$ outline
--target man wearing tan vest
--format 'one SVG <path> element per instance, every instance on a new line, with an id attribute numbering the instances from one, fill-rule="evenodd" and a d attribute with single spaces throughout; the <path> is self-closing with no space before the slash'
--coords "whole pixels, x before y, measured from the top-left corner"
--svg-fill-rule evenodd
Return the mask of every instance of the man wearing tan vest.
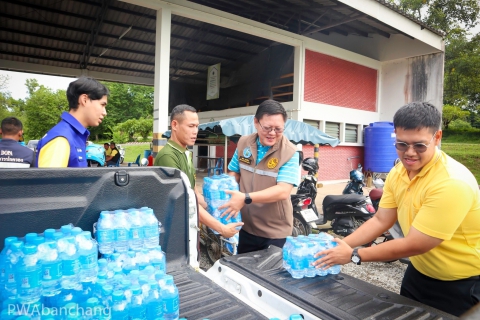
<path id="1" fill-rule="evenodd" d="M 230 174 L 235 177 L 240 186 L 240 191 L 225 191 L 232 195 L 231 200 L 220 208 L 226 208 L 224 215 L 233 215 L 240 211 L 244 225 L 239 234 L 238 254 L 265 249 L 272 245 L 283 247 L 287 236 L 291 235 L 293 226 L 293 210 L 290 195 L 293 187 L 299 183 L 299 157 L 295 146 L 283 136 L 287 115 L 285 110 L 281 104 L 273 100 L 267 100 L 260 104 L 255 114 L 254 123 L 257 133 L 246 136 L 242 136 L 238 142 L 236 151 L 228 167 Z"/>

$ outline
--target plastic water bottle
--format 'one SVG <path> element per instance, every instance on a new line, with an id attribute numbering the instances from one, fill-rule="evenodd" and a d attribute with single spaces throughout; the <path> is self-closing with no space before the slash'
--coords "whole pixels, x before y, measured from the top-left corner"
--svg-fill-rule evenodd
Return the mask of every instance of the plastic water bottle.
<path id="1" fill-rule="evenodd" d="M 101 301 L 104 307 L 110 308 L 112 305 L 112 300 L 113 286 L 108 284 L 107 284 L 102 287 L 102 296 Z"/>
<path id="2" fill-rule="evenodd" d="M 114 222 L 115 246 L 115 252 L 124 252 L 128 251 L 129 245 L 129 222 L 125 212 L 121 210 L 115 210 Z"/>
<path id="3" fill-rule="evenodd" d="M 115 239 L 114 230 L 114 223 L 111 214 L 107 211 L 100 212 L 100 216 L 96 226 L 96 240 L 97 238 L 100 253 L 105 254 L 110 254 L 114 252 L 114 243 Z"/>
<path id="4" fill-rule="evenodd" d="M 28 244 L 23 247 L 24 255 L 17 265 L 16 283 L 17 285 L 17 297 L 19 302 L 25 304 L 33 303 L 39 301 L 41 297 L 41 288 L 42 266 L 37 256 L 37 246 Z"/>
<path id="5" fill-rule="evenodd" d="M 17 293 L 16 277 L 17 265 L 23 257 L 23 247 L 24 245 L 22 241 L 13 241 L 10 245 L 10 250 L 7 255 L 5 273 L 6 273 L 5 278 L 5 282 L 3 295 L 5 301 L 8 297 L 15 297 Z"/>
<path id="6" fill-rule="evenodd" d="M 140 286 L 138 285 L 133 285 L 131 288 L 132 292 L 132 296 L 130 305 L 129 309 L 129 313 L 130 319 L 137 319 L 146 320 L 146 307 L 143 303 L 143 299 L 142 290 Z"/>
<path id="7" fill-rule="evenodd" d="M 95 241 L 91 238 L 91 233 L 88 231 L 83 231 L 82 233 L 77 235 L 75 239 L 78 248 L 80 265 L 80 281 L 85 282 L 95 281 L 97 275 L 98 259 L 98 254 L 97 245 Z"/>
<path id="8" fill-rule="evenodd" d="M 306 264 L 305 269 L 306 267 L 305 276 L 308 277 L 315 277 L 316 275 L 316 269 L 314 265 L 313 264 L 315 261 L 314 255 L 316 254 L 316 250 L 315 249 L 316 247 L 314 242 L 311 241 L 307 243 L 306 256 Z"/>
<path id="9" fill-rule="evenodd" d="M 291 273 L 292 277 L 296 279 L 300 279 L 304 277 L 304 270 L 303 272 L 304 267 L 303 264 L 304 260 L 302 244 L 298 242 L 294 244 L 294 247 L 291 254 L 292 255 L 291 260 L 292 264 L 291 265 Z"/>
<path id="10" fill-rule="evenodd" d="M 129 249 L 137 251 L 143 248 L 144 235 L 143 222 L 139 211 L 135 209 L 129 209 L 128 212 L 128 218 L 130 223 L 129 242 Z"/>
<path id="11" fill-rule="evenodd" d="M 67 236 L 71 235 L 71 233 L 73 228 L 74 227 L 70 224 L 66 225 L 61 226 L 60 231 L 65 235 L 63 236 Z"/>
<path id="12" fill-rule="evenodd" d="M 121 291 L 122 289 L 126 300 L 127 306 L 127 307 L 130 305 L 132 296 L 132 292 L 131 288 L 132 284 L 130 280 L 126 279 L 124 279 L 121 283 Z"/>
<path id="13" fill-rule="evenodd" d="M 79 277 L 80 267 L 79 254 L 77 248 L 75 244 L 75 240 L 72 236 L 68 236 L 61 239 L 57 242 L 57 246 L 60 252 L 61 252 L 60 256 L 62 260 L 63 276 L 61 282 L 62 288 L 67 289 L 73 289 L 79 286 Z"/>
<path id="14" fill-rule="evenodd" d="M 57 248 L 57 243 L 52 239 L 38 246 L 38 256 L 42 263 L 42 295 L 48 297 L 54 296 L 60 293 L 61 289 L 61 281 L 63 274 L 62 261 L 60 258 Z"/>
<path id="15" fill-rule="evenodd" d="M 161 288 L 161 296 L 163 300 L 163 312 L 164 316 L 163 316 L 165 320 L 174 320 L 179 319 L 179 293 L 177 288 L 174 283 L 173 276 L 169 275 L 165 275 L 164 279 L 166 284 Z"/>
<path id="16" fill-rule="evenodd" d="M 149 293 L 146 299 L 145 299 L 147 319 L 151 320 L 162 318 L 163 314 L 163 303 L 158 284 L 154 279 L 149 282 L 150 288 Z"/>
<path id="17" fill-rule="evenodd" d="M 166 272 L 166 259 L 165 254 L 162 250 L 161 246 L 157 245 L 156 247 L 151 249 L 149 253 L 150 262 L 153 267 L 154 267 L 156 271 L 161 271 Z"/>
<path id="18" fill-rule="evenodd" d="M 159 229 L 158 220 L 154 214 L 153 210 L 150 208 L 143 208 L 139 211 L 143 213 L 143 224 L 144 239 L 145 247 L 149 248 L 153 248 L 159 244 L 159 234 L 160 236 Z"/>
<path id="19" fill-rule="evenodd" d="M 3 249 L 0 253 L 0 301 L 1 303 L 4 299 L 2 297 L 2 293 L 5 283 L 6 279 L 7 257 L 8 253 L 9 254 L 10 250 L 9 248 L 11 243 L 18 241 L 18 237 L 6 237 L 4 241 L 4 247 Z"/>
<path id="20" fill-rule="evenodd" d="M 119 290 L 113 291 L 112 302 L 111 315 L 112 319 L 119 320 L 128 320 L 129 318 L 128 310 L 127 308 L 127 304 L 123 291 Z"/>
<path id="21" fill-rule="evenodd" d="M 283 268 L 289 271 L 290 267 L 288 262 L 289 262 L 290 253 L 292 248 L 293 242 L 293 237 L 291 236 L 287 236 L 286 239 L 286 241 L 282 249 L 283 255 L 283 262 L 282 264 Z"/>
<path id="22" fill-rule="evenodd" d="M 323 250 L 327 249 L 327 241 L 328 241 L 326 237 L 322 235 L 319 235 L 318 239 L 316 241 L 316 251 L 319 252 L 323 251 Z M 322 268 L 317 268 L 316 271 L 317 275 L 322 276 L 326 276 L 328 273 L 328 271 Z M 322 255 L 323 256 L 319 256 L 315 259 L 319 259 L 324 256 Z"/>
<path id="23" fill-rule="evenodd" d="M 333 265 L 327 270 L 329 274 L 339 274 L 341 271 L 341 266 L 339 265 Z M 336 242 L 332 241 L 330 241 L 329 246 L 330 244 L 330 248 L 336 247 L 338 244 Z"/>

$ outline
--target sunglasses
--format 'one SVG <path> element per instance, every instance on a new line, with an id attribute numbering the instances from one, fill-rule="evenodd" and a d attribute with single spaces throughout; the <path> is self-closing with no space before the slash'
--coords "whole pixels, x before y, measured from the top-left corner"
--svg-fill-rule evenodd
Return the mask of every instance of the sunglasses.
<path id="1" fill-rule="evenodd" d="M 276 132 L 274 133 L 282 133 L 284 130 L 284 128 L 279 128 L 267 127 L 263 127 L 259 121 L 258 122 L 259 124 L 262 129 L 265 133 L 270 133 L 272 130 Z"/>
<path id="2" fill-rule="evenodd" d="M 404 142 L 395 142 L 394 145 L 396 149 L 402 152 L 406 152 L 409 148 L 411 146 L 413 147 L 414 151 L 416 151 L 418 153 L 424 153 L 428 148 L 436 135 L 437 131 L 433 134 L 433 135 L 429 143 L 429 144 L 418 143 L 412 144 L 408 144 Z"/>

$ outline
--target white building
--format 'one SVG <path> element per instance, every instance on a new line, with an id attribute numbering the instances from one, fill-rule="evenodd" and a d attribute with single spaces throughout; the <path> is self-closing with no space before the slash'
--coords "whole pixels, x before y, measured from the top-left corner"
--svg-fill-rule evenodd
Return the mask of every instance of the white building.
<path id="1" fill-rule="evenodd" d="M 346 179 L 350 168 L 346 158 L 357 155 L 363 163 L 363 128 L 373 122 L 392 121 L 393 115 L 400 106 L 412 101 L 427 101 L 442 108 L 444 45 L 442 34 L 392 7 L 383 0 L 210 0 L 132 0 L 107 2 L 102 0 L 56 2 L 32 0 L 19 1 L 4 0 L 0 11 L 4 22 L 0 31 L 0 69 L 70 76 L 88 75 L 97 79 L 151 85 L 155 85 L 154 136 L 154 153 L 166 143 L 160 135 L 168 129 L 168 113 L 178 103 L 187 103 L 197 108 L 202 122 L 254 113 L 258 104 L 268 97 L 281 101 L 291 118 L 309 123 L 343 141 L 337 148 L 319 147 L 320 180 Z M 220 87 L 218 99 L 206 100 L 208 66 L 220 63 Z M 209 156 L 223 154 L 223 146 L 210 147 Z M 313 156 L 313 146 L 304 146 L 304 156 Z M 195 147 L 195 154 L 205 154 L 207 148 Z M 234 145 L 230 145 L 229 156 L 233 154 Z"/>

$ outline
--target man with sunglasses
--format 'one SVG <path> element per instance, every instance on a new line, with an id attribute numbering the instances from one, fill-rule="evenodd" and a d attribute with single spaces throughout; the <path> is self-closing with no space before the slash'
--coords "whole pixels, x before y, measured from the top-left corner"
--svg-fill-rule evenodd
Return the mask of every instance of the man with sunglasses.
<path id="1" fill-rule="evenodd" d="M 409 256 L 411 263 L 406 270 L 401 288 L 401 295 L 426 304 L 454 315 L 459 316 L 479 302 L 480 298 L 480 194 L 477 181 L 473 175 L 467 168 L 438 149 L 442 137 L 440 112 L 431 104 L 418 102 L 414 102 L 400 108 L 394 116 L 397 154 L 401 161 L 388 174 L 378 212 L 355 232 L 343 240 L 337 240 L 338 247 L 317 253 L 317 267 L 326 267 L 336 264 L 345 264 L 351 261 L 357 264 L 372 261 L 390 261 Z M 386 242 L 370 248 L 354 248 L 371 241 L 392 226 L 397 219 L 406 238 Z"/>
<path id="2" fill-rule="evenodd" d="M 299 183 L 299 156 L 296 148 L 283 134 L 287 117 L 286 111 L 279 102 L 272 100 L 266 100 L 259 105 L 254 118 L 254 123 L 257 133 L 241 137 L 238 142 L 236 151 L 228 167 L 230 174 L 235 177 L 240 186 L 240 191 L 225 191 L 233 195 L 231 200 L 219 208 L 226 208 L 224 215 L 232 216 L 241 210 L 242 218 L 244 225 L 239 234 L 238 254 L 265 249 L 272 244 L 279 247 L 283 247 L 287 236 L 291 235 L 293 226 L 293 210 L 290 195 L 293 187 Z"/>

